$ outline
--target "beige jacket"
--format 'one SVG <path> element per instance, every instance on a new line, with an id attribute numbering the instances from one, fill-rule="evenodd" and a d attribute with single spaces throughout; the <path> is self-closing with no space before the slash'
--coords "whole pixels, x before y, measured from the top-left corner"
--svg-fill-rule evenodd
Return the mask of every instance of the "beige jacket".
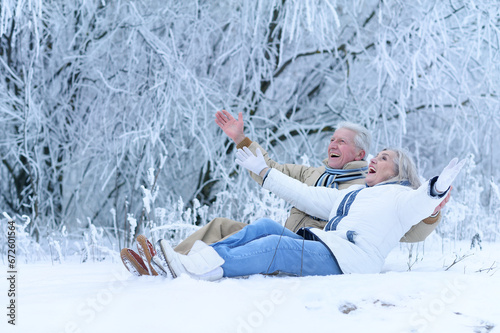
<path id="1" fill-rule="evenodd" d="M 314 186 L 321 175 L 325 172 L 326 166 L 326 160 L 323 162 L 325 165 L 320 167 L 308 167 L 303 165 L 289 164 L 280 164 L 270 159 L 267 152 L 257 143 L 246 138 L 238 145 L 237 149 L 246 146 L 255 154 L 256 149 L 260 148 L 266 161 L 267 165 L 278 170 L 283 173 L 310 186 Z M 429 217 L 415 225 L 401 238 L 400 242 L 406 242 L 410 243 L 423 241 L 437 226 L 441 220 L 440 213 L 435 217 Z M 290 214 L 285 223 L 285 227 L 296 233 L 301 227 L 310 227 L 323 229 L 328 221 L 320 220 L 310 216 L 294 207 L 290 210 Z M 367 161 L 355 161 L 346 164 L 343 169 L 346 170 L 362 168 L 367 165 Z M 358 179 L 344 182 L 338 182 L 338 189 L 343 189 L 355 184 L 364 184 L 364 179 Z M 250 172 L 251 177 L 260 185 L 262 185 L 262 179 L 260 176 Z"/>

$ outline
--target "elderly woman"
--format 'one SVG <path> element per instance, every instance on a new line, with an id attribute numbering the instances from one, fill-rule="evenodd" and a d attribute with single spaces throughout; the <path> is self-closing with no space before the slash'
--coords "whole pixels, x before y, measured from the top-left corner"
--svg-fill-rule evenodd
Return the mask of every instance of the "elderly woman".
<path id="1" fill-rule="evenodd" d="M 159 241 L 160 249 L 152 261 L 159 270 L 174 276 L 185 273 L 195 278 L 208 280 L 262 273 L 280 272 L 297 275 L 325 275 L 349 273 L 376 273 L 380 271 L 389 252 L 395 247 L 406 230 L 431 214 L 436 206 L 445 198 L 452 182 L 464 165 L 465 159 L 457 164 L 457 159 L 452 160 L 440 175 L 421 185 L 413 161 L 400 149 L 388 149 L 381 151 L 370 163 L 365 185 L 356 185 L 343 190 L 320 187 L 310 187 L 275 170 L 268 168 L 259 149 L 256 157 L 248 149 L 238 151 L 236 162 L 242 166 L 264 178 L 263 186 L 299 209 L 313 216 L 329 220 L 324 229 L 302 229 L 296 234 L 270 219 L 261 219 L 247 226 L 237 233 L 210 246 L 199 241 L 189 255 L 181 255 L 173 251 L 166 241 Z"/>

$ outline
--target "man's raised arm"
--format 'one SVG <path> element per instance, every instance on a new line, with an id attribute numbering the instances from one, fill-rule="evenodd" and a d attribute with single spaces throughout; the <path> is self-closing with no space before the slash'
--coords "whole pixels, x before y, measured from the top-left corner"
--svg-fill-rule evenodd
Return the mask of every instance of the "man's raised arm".
<path id="1" fill-rule="evenodd" d="M 238 115 L 237 121 L 229 112 L 223 110 L 216 112 L 216 117 L 215 121 L 219 127 L 223 130 L 226 135 L 234 141 L 236 145 L 239 145 L 246 137 L 244 133 L 244 125 L 242 113 L 241 111 Z"/>
<path id="2" fill-rule="evenodd" d="M 257 149 L 260 149 L 268 166 L 274 168 L 291 177 L 300 181 L 304 182 L 307 177 L 310 168 L 302 165 L 290 164 L 280 164 L 270 158 L 269 157 L 267 151 L 261 147 L 258 143 L 254 142 L 244 135 L 244 123 L 243 116 L 241 112 L 238 115 L 238 119 L 235 119 L 228 111 L 223 110 L 216 112 L 216 117 L 215 122 L 233 142 L 237 145 L 237 149 L 242 149 L 243 147 L 247 147 L 255 154 Z M 258 175 L 250 171 L 251 178 L 261 185 L 262 185 L 262 178 Z"/>

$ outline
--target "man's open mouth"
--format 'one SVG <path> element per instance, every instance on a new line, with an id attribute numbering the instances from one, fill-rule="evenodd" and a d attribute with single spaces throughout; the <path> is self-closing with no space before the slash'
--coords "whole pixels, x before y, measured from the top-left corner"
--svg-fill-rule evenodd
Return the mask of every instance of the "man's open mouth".
<path id="1" fill-rule="evenodd" d="M 371 174 L 376 173 L 376 169 L 373 167 L 369 167 L 368 173 Z"/>

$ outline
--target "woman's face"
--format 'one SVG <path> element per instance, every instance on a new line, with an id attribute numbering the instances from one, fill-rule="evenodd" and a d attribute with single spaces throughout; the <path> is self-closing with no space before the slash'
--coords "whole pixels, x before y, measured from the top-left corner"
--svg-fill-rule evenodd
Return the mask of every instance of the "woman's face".
<path id="1" fill-rule="evenodd" d="M 380 183 L 390 179 L 396 176 L 394 159 L 396 158 L 396 152 L 389 150 L 385 150 L 378 153 L 376 157 L 370 160 L 370 162 L 367 176 L 366 177 L 366 184 L 369 186 L 373 186 Z"/>

